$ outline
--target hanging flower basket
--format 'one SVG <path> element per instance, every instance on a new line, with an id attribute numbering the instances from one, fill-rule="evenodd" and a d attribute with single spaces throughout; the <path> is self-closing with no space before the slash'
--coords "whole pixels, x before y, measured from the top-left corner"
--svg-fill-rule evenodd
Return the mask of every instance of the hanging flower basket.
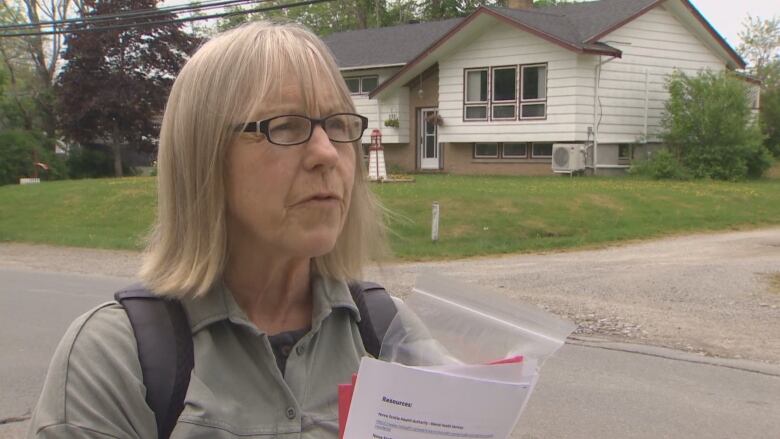
<path id="1" fill-rule="evenodd" d="M 443 119 L 437 112 L 429 114 L 426 118 L 427 122 L 432 123 L 433 123 L 438 126 L 440 126 L 444 125 L 444 123 Z"/>
<path id="2" fill-rule="evenodd" d="M 387 127 L 399 128 L 400 126 L 400 122 L 398 118 L 389 118 L 384 121 L 384 126 Z"/>

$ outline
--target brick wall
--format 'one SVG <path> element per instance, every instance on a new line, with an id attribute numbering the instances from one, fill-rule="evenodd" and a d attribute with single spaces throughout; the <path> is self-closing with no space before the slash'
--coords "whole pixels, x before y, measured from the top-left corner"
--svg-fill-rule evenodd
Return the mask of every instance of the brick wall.
<path id="1" fill-rule="evenodd" d="M 551 159 L 531 160 L 483 159 L 473 159 L 473 143 L 444 143 L 444 171 L 453 174 L 468 174 L 477 175 L 481 174 L 500 175 L 552 175 Z"/>

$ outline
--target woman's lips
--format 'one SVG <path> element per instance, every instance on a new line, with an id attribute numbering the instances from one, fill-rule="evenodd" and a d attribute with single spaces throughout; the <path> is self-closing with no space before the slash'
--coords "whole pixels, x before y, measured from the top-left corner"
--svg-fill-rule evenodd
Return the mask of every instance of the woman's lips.
<path id="1" fill-rule="evenodd" d="M 306 197 L 298 202 L 293 204 L 293 206 L 300 205 L 321 205 L 340 204 L 341 200 L 341 197 L 334 193 L 319 193 Z"/>

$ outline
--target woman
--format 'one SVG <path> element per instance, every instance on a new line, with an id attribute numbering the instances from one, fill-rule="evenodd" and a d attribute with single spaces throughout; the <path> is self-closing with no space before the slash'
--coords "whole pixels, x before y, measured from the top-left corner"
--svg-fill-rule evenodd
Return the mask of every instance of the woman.
<path id="1" fill-rule="evenodd" d="M 236 437 L 333 438 L 337 433 L 336 385 L 347 382 L 366 352 L 356 327 L 358 313 L 345 281 L 359 278 L 361 266 L 384 241 L 374 202 L 364 182 L 359 150 L 366 119 L 357 115 L 335 62 L 322 42 L 298 25 L 253 23 L 222 34 L 204 45 L 183 68 L 171 91 L 161 131 L 158 179 L 158 220 L 143 261 L 141 280 L 157 294 L 179 298 L 185 309 L 193 335 L 194 363 L 185 404 L 171 437 L 232 438 Z M 31 437 L 156 438 L 155 418 L 144 399 L 145 392 L 133 331 L 123 307 L 114 302 L 93 310 L 74 321 L 55 353 L 31 426 Z"/>

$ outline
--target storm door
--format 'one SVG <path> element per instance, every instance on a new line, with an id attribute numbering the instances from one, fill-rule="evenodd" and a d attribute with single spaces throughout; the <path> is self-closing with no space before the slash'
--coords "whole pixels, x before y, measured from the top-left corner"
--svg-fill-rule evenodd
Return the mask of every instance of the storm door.
<path id="1" fill-rule="evenodd" d="M 418 150 L 420 154 L 420 168 L 425 170 L 428 169 L 440 169 L 440 150 L 437 138 L 437 126 L 436 122 L 438 113 L 436 108 L 425 108 L 420 110 L 420 115 L 418 123 Z"/>

